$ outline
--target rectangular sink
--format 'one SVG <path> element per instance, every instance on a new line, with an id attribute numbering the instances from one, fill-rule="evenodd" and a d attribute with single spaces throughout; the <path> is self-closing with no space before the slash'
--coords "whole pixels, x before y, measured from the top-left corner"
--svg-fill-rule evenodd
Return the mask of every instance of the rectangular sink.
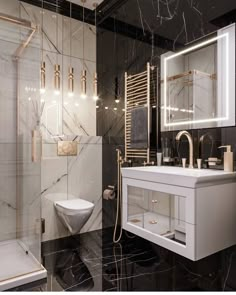
<path id="1" fill-rule="evenodd" d="M 222 170 L 200 169 L 192 169 L 179 167 L 161 166 L 149 166 L 147 167 L 140 167 L 122 168 L 122 176 L 128 178 L 138 179 L 147 181 L 156 182 L 186 187 L 193 188 L 199 187 L 211 184 L 213 185 L 220 182 L 221 183 L 225 181 L 235 181 L 236 177 L 236 172 L 225 172 Z"/>

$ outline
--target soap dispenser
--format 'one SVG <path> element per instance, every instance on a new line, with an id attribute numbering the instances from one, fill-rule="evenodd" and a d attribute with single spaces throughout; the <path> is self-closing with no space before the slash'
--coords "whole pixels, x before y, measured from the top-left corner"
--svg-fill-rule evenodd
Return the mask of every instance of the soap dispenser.
<path id="1" fill-rule="evenodd" d="M 229 145 L 225 145 L 227 146 L 221 146 L 218 148 L 226 148 L 226 152 L 224 152 L 224 171 L 227 172 L 233 172 L 233 152 L 231 150 L 231 146 Z"/>

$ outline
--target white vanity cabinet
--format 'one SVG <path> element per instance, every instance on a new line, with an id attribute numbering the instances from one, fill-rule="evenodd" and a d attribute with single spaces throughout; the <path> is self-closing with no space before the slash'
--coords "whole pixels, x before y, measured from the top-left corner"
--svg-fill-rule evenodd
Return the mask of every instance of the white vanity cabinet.
<path id="1" fill-rule="evenodd" d="M 212 170 L 202 170 L 186 169 L 175 167 L 135 167 L 133 168 L 122 168 L 122 174 L 123 196 L 122 204 L 123 210 L 122 225 L 124 229 L 192 260 L 198 260 L 223 249 L 236 244 L 236 174 Z"/>

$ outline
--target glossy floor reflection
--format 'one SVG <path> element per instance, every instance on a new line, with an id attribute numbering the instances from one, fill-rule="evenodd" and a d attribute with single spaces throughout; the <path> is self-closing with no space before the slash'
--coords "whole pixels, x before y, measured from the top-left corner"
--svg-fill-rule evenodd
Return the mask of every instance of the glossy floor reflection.
<path id="1" fill-rule="evenodd" d="M 48 280 L 45 290 L 50 291 L 159 291 L 209 291 L 236 290 L 236 283 L 234 278 L 236 273 L 236 248 L 233 247 L 196 262 L 191 261 L 136 236 L 132 236 L 130 233 L 124 232 L 121 242 L 116 245 L 112 243 L 112 230 L 104 230 L 84 234 L 74 237 L 70 237 L 43 244 L 43 262 L 48 271 Z"/>

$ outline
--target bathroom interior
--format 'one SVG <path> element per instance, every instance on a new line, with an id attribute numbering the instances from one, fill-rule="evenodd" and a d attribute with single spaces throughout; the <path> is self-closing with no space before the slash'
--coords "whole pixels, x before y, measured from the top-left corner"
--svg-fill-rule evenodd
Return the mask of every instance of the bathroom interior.
<path id="1" fill-rule="evenodd" d="M 0 291 L 94 291 L 98 292 L 123 291 L 235 291 L 236 257 L 236 123 L 235 89 L 236 58 L 236 3 L 232 0 L 52 0 L 10 0 L 0 2 L 0 68 L 1 72 L 0 127 L 0 261 Z"/>

